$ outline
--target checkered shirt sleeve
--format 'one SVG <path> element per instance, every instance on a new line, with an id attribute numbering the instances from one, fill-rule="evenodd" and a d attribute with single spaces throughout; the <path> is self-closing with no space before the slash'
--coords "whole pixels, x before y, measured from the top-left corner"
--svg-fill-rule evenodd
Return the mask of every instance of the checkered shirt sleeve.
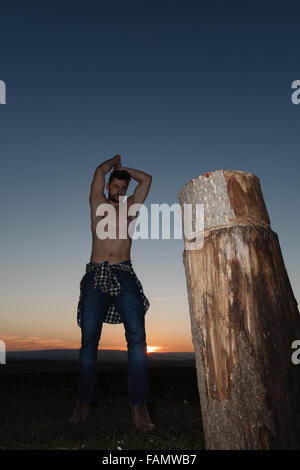
<path id="1" fill-rule="evenodd" d="M 86 264 L 86 273 L 92 270 L 95 270 L 94 283 L 94 288 L 100 288 L 103 293 L 107 293 L 112 297 L 121 293 L 121 285 L 118 280 L 116 275 L 110 267 L 130 272 L 135 278 L 140 294 L 141 294 L 144 307 L 145 315 L 150 305 L 150 304 L 143 291 L 142 285 L 133 269 L 131 261 L 127 264 L 117 263 L 119 264 L 110 264 L 106 261 L 95 264 L 92 262 Z M 116 324 L 123 323 L 120 315 L 117 311 L 112 300 L 109 304 L 104 320 L 105 323 Z M 82 305 L 83 283 L 83 277 L 80 283 L 80 294 L 77 309 L 77 323 L 79 327 L 81 327 Z"/>

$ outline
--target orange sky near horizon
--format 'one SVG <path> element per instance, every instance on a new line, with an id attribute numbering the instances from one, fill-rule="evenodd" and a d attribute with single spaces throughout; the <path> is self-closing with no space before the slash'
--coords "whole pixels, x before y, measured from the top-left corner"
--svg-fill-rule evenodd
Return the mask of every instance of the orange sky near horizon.
<path id="1" fill-rule="evenodd" d="M 64 324 L 64 328 L 60 325 L 46 328 L 48 329 L 43 328 L 43 323 L 34 328 L 32 323 L 27 329 L 24 323 L 14 330 L 16 334 L 1 334 L 0 338 L 5 344 L 6 351 L 22 351 L 54 349 L 79 349 L 81 340 L 81 330 L 73 321 L 71 326 Z M 188 316 L 183 323 L 175 322 L 172 324 L 169 320 L 160 318 L 159 312 L 154 311 L 146 315 L 146 338 L 148 349 L 155 348 L 155 352 L 194 352 Z M 127 345 L 125 337 L 125 332 L 123 324 L 110 324 L 104 323 L 99 344 L 99 349 L 114 350 L 127 350 Z"/>
<path id="2" fill-rule="evenodd" d="M 4 314 L 1 320 L 0 340 L 5 342 L 6 351 L 21 351 L 53 349 L 80 349 L 81 344 L 81 331 L 77 324 L 76 315 L 79 290 L 78 283 L 81 273 L 79 264 L 78 268 L 79 274 L 74 273 L 68 278 L 66 274 L 54 273 L 48 266 L 47 273 L 42 277 L 35 276 L 25 277 L 19 288 L 17 297 L 13 291 L 13 273 L 7 273 L 2 283 L 6 288 L 2 303 Z M 168 273 L 168 265 L 164 268 L 160 268 L 160 274 L 164 280 L 163 284 L 157 277 L 155 286 L 155 274 L 149 269 L 144 271 L 138 269 L 150 303 L 150 307 L 145 316 L 146 342 L 149 347 L 157 347 L 156 352 L 193 352 L 188 302 L 182 268 L 180 273 L 182 278 L 181 283 L 171 275 L 175 272 Z M 127 350 L 124 325 L 104 323 L 98 349 Z M 165 292 L 157 290 L 162 286 Z M 56 295 L 52 296 L 52 290 Z M 39 288 L 35 289 L 38 284 Z"/>
<path id="3" fill-rule="evenodd" d="M 4 335 L 0 338 L 5 344 L 6 351 L 30 351 L 41 350 L 64 349 L 79 349 L 80 346 L 79 342 L 65 341 L 59 339 L 35 336 L 28 337 Z M 147 342 L 147 348 L 148 352 L 158 352 L 162 353 L 171 352 L 194 352 L 193 346 L 187 341 L 182 343 L 178 342 L 172 347 Z M 124 339 L 124 344 L 117 345 L 113 347 L 109 342 L 100 340 L 99 349 L 112 350 L 127 350 L 126 342 Z"/>
<path id="4" fill-rule="evenodd" d="M 74 343 L 65 343 L 55 339 L 38 337 L 22 337 L 4 336 L 2 340 L 5 343 L 6 351 L 12 352 L 19 351 L 35 351 L 42 350 L 65 349 L 77 349 L 79 348 L 78 344 Z M 192 351 L 187 351 L 177 350 L 171 351 L 166 347 L 154 345 L 147 345 L 147 352 L 161 352 L 159 353 L 168 352 L 194 352 Z M 127 350 L 126 346 L 117 346 L 113 348 L 110 345 L 104 346 L 99 346 L 99 349 L 112 350 Z"/>

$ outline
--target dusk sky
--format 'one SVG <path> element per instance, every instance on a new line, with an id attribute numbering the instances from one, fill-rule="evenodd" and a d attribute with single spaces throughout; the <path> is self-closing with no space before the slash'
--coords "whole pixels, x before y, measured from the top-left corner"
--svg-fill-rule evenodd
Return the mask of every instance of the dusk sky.
<path id="1" fill-rule="evenodd" d="M 141 170 L 152 175 L 152 186 L 145 205 L 178 203 L 178 192 L 194 177 L 216 169 L 250 171 L 259 178 L 273 229 L 278 234 L 285 263 L 296 299 L 300 300 L 299 207 L 299 150 L 300 106 L 292 103 L 292 82 L 300 79 L 300 1 L 127 0 L 91 1 L 17 1 L 1 2 L 0 19 L 0 79 L 6 84 L 6 104 L 0 104 L 1 200 L 1 310 L 0 339 L 6 342 L 7 350 L 80 348 L 80 330 L 75 321 L 80 282 L 91 253 L 89 191 L 95 168 L 102 162 L 121 153 L 123 166 Z M 133 240 L 131 260 L 151 305 L 146 315 L 147 343 L 162 352 L 177 351 L 193 351 L 185 276 L 182 255 L 184 247 L 183 239 L 160 240 Z M 104 324 L 100 349 L 126 349 L 123 325 Z M 127 195 L 132 193 L 137 183 L 132 181 Z"/>

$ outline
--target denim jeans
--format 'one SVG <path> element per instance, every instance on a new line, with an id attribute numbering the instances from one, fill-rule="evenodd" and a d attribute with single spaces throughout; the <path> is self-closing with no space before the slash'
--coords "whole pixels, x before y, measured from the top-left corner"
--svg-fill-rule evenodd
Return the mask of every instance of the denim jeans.
<path id="1" fill-rule="evenodd" d="M 111 267 L 121 285 L 121 293 L 116 296 L 110 296 L 102 293 L 100 287 L 93 288 L 95 271 L 90 271 L 85 274 L 82 283 L 83 287 L 82 294 L 82 316 L 81 329 L 82 335 L 79 362 L 78 400 L 82 403 L 87 403 L 91 401 L 96 384 L 97 374 L 97 352 L 104 318 L 109 302 L 113 302 L 124 324 L 128 355 L 128 396 L 131 407 L 147 403 L 147 351 L 144 308 L 139 290 L 134 277 L 130 272 Z M 129 262 L 125 261 L 121 264 Z"/>

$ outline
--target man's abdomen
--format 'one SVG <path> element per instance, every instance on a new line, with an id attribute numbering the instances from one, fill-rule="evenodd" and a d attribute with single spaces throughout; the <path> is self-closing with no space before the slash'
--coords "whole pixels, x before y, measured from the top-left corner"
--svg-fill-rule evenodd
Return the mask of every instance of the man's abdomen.
<path id="1" fill-rule="evenodd" d="M 130 259 L 131 245 L 132 240 L 130 238 L 124 239 L 108 239 L 100 240 L 95 233 L 93 236 L 91 258 L 90 256 L 90 261 L 99 262 L 107 261 L 110 263 L 119 263 L 126 260 Z"/>

